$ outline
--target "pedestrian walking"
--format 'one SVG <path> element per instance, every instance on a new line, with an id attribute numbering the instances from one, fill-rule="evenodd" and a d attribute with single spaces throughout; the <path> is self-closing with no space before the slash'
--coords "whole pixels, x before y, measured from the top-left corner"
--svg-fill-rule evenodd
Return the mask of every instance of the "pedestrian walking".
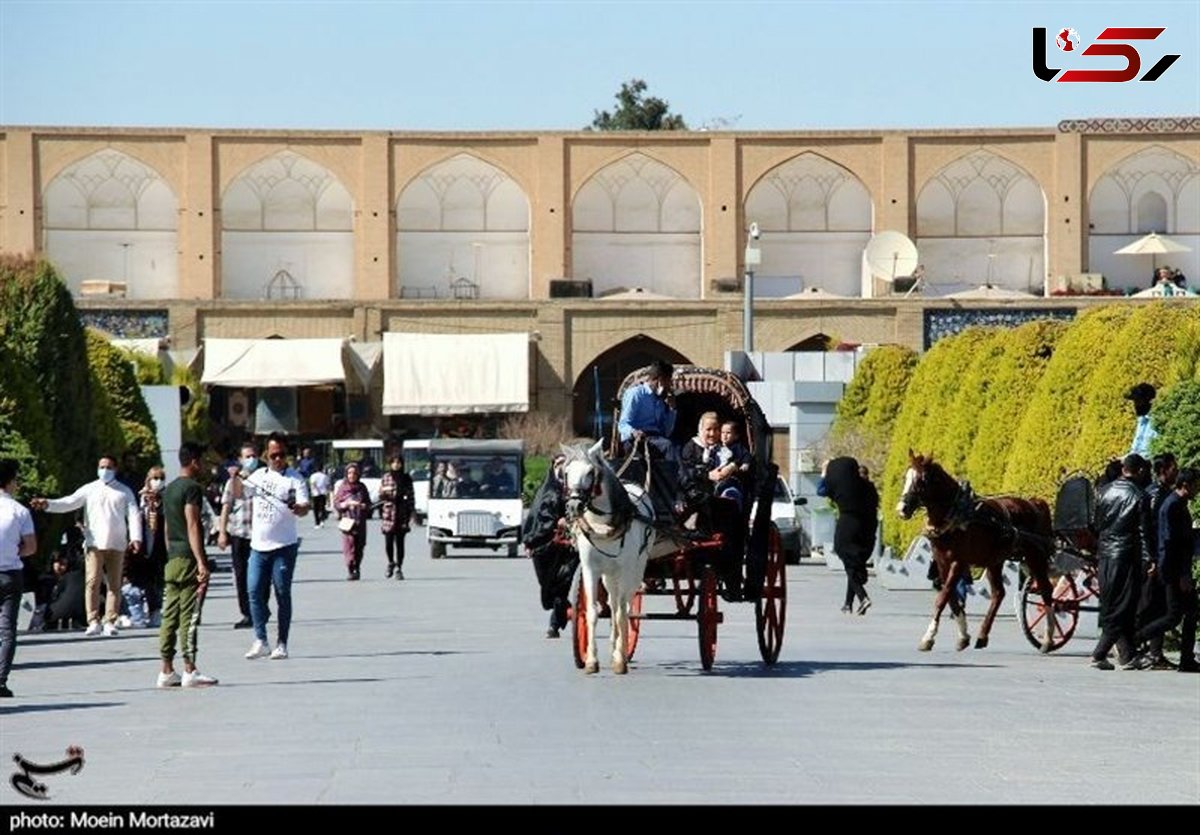
<path id="1" fill-rule="evenodd" d="M 853 602 L 858 599 L 857 614 L 864 615 L 872 604 L 865 587 L 868 580 L 867 564 L 874 550 L 878 520 L 879 497 L 875 486 L 861 474 L 858 462 L 853 457 L 839 457 L 826 462 L 816 493 L 832 500 L 839 511 L 835 529 L 834 549 L 843 564 L 847 577 L 847 584 L 842 612 L 853 612 Z"/>
<path id="2" fill-rule="evenodd" d="M 381 513 L 381 530 L 384 538 L 385 550 L 388 563 L 387 578 L 395 576 L 397 580 L 404 580 L 402 568 L 405 556 L 405 539 L 410 530 L 411 520 L 415 507 L 414 487 L 412 478 L 406 471 L 403 456 L 398 452 L 393 452 L 389 461 L 389 468 L 382 478 L 380 487 Z"/>
<path id="3" fill-rule="evenodd" d="M 9 698 L 14 695 L 7 685 L 16 649 L 17 625 L 19 606 L 23 592 L 24 560 L 37 552 L 37 541 L 31 513 L 14 498 L 18 484 L 18 463 L 13 459 L 0 459 L 0 697 Z"/>
<path id="4" fill-rule="evenodd" d="M 352 463 L 346 466 L 345 475 L 334 497 L 333 508 L 339 515 L 338 526 L 341 532 L 343 556 L 347 571 L 347 580 L 354 581 L 359 580 L 366 539 L 366 521 L 370 513 L 371 503 L 369 492 L 360 479 L 359 465 Z"/>
<path id="5" fill-rule="evenodd" d="M 253 503 L 243 481 L 259 467 L 258 450 L 253 442 L 242 443 L 238 465 L 230 468 L 235 476 L 227 480 L 221 497 L 221 511 L 218 524 L 218 547 L 222 549 L 229 547 L 239 610 L 242 617 L 232 626 L 236 629 L 252 627 L 248 580 L 251 540 Z"/>

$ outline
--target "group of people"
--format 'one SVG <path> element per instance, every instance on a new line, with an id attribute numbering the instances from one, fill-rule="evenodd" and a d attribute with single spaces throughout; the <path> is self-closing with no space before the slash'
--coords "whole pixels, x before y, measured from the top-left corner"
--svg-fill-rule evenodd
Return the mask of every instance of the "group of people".
<path id="1" fill-rule="evenodd" d="M 1163 653 L 1164 635 L 1181 625 L 1178 669 L 1183 672 L 1200 672 L 1195 655 L 1195 636 L 1197 624 L 1197 593 L 1192 573 L 1197 537 L 1188 505 L 1200 489 L 1200 470 L 1194 467 L 1179 468 L 1175 455 L 1163 452 L 1150 461 L 1133 451 L 1120 461 L 1120 474 L 1098 487 L 1094 525 L 1098 539 L 1097 546 L 1101 636 L 1091 655 L 1091 666 L 1105 671 L 1115 668 L 1108 656 L 1115 646 L 1118 665 L 1125 669 L 1175 669 Z"/>
<path id="2" fill-rule="evenodd" d="M 516 496 L 517 484 L 513 474 L 502 458 L 494 457 L 484 466 L 470 465 L 460 461 L 437 461 L 430 482 L 430 497 L 435 498 L 512 498 Z"/>

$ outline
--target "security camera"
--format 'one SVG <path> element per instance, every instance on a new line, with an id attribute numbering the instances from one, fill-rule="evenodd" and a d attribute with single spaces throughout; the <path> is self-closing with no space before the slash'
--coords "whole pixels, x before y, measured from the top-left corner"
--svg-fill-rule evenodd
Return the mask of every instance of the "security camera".
<path id="1" fill-rule="evenodd" d="M 758 225 L 756 222 L 750 224 L 749 233 L 750 237 L 754 240 L 760 239 L 760 230 Z"/>

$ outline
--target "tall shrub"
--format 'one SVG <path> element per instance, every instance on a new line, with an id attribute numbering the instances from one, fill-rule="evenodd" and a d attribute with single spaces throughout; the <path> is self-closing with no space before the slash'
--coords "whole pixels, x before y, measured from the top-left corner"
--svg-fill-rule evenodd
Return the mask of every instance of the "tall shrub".
<path id="1" fill-rule="evenodd" d="M 959 379 L 955 397 L 927 427 L 927 431 L 935 434 L 926 434 L 921 447 L 935 453 L 940 463 L 947 472 L 956 477 L 974 480 L 966 467 L 967 459 L 981 425 L 980 416 L 990 400 L 994 379 L 999 371 L 1006 347 L 1009 333 L 1008 329 L 998 329 L 973 350 L 972 360 Z"/>
<path id="2" fill-rule="evenodd" d="M 919 355 L 907 346 L 883 345 L 870 350 L 859 364 L 854 376 L 838 404 L 828 443 L 830 455 L 852 455 L 876 473 L 882 471 L 886 461 L 888 446 L 904 401 L 904 396 L 919 361 Z"/>
<path id="3" fill-rule="evenodd" d="M 938 341 L 922 358 L 911 378 L 891 439 L 881 484 L 884 543 L 900 554 L 914 536 L 919 534 L 924 522 L 917 519 L 905 523 L 889 510 L 897 504 L 908 463 L 908 449 L 924 453 L 936 452 L 931 443 L 941 437 L 938 422 L 946 405 L 955 399 L 962 376 L 973 360 L 975 350 L 992 338 L 994 330 L 989 328 L 969 328 L 957 334 Z"/>
<path id="4" fill-rule="evenodd" d="M 1029 396 L 1029 402 L 1015 431 L 1002 484 L 1002 491 L 1053 499 L 1064 476 L 1076 468 L 1071 454 L 1080 429 L 1080 415 L 1083 409 L 1088 383 L 1111 346 L 1115 335 L 1123 328 L 1133 312 L 1128 305 L 1113 305 L 1095 309 L 1078 318 L 1060 338 L 1046 368 Z"/>
<path id="5" fill-rule="evenodd" d="M 133 453 L 138 471 L 143 472 L 161 459 L 154 421 L 142 395 L 135 368 L 125 352 L 114 347 L 96 331 L 87 331 L 88 359 L 93 374 L 94 398 L 97 402 L 97 426 L 107 432 L 113 431 L 109 422 L 114 418 L 118 437 L 109 440 L 117 445 L 111 451 L 115 454 Z M 103 393 L 112 414 L 111 419 L 100 402 L 99 391 Z"/>

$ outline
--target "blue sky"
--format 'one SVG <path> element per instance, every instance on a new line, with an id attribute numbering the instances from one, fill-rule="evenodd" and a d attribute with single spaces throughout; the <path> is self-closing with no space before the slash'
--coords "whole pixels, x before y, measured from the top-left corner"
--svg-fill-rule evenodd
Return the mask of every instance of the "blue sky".
<path id="1" fill-rule="evenodd" d="M 1200 0 L 1128 2 L 689 2 L 122 2 L 0 1 L 0 124 L 396 130 L 575 130 L 590 122 L 595 109 L 611 108 L 621 82 L 639 76 L 691 125 L 763 130 L 1012 126 L 1052 126 L 1062 119 L 1105 116 L 1200 115 Z M 1075 28 L 1086 47 L 1108 26 L 1166 26 L 1158 41 L 1138 43 L 1145 73 L 1165 52 L 1183 56 L 1158 81 L 1111 84 L 1043 83 L 1031 71 L 1032 28 Z M 1123 60 L 1062 54 L 1050 39 L 1047 55 L 1055 68 L 1118 69 Z"/>

